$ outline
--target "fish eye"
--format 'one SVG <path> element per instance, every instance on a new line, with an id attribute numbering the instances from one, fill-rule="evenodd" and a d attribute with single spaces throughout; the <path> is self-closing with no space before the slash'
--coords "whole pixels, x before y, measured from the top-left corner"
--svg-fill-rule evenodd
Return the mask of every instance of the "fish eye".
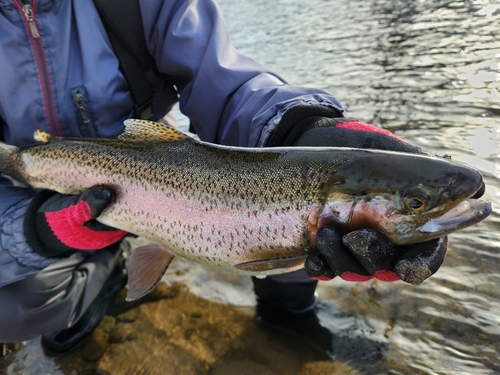
<path id="1" fill-rule="evenodd" d="M 431 205 L 431 198 L 427 191 L 421 187 L 417 187 L 415 188 L 411 188 L 404 191 L 403 196 L 403 205 L 406 211 L 411 212 L 422 212 L 427 210 Z"/>

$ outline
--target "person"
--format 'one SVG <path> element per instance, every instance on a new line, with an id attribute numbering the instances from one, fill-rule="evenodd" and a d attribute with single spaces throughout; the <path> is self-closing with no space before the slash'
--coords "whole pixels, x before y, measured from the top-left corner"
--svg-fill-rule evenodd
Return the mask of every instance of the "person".
<path id="1" fill-rule="evenodd" d="M 201 140 L 220 144 L 254 147 L 320 145 L 386 149 L 418 153 L 426 152 L 376 127 L 347 119 L 343 107 L 334 96 L 320 89 L 292 86 L 271 70 L 239 52 L 230 44 L 220 10 L 212 0 L 141 0 L 140 7 L 147 47 L 160 74 L 147 75 L 154 92 L 152 120 L 161 121 L 177 101 Z M 128 251 L 122 240 L 126 232 L 98 224 L 94 219 L 114 201 L 113 191 L 104 187 L 94 187 L 77 196 L 68 196 L 49 191 L 34 191 L 2 175 L 0 187 L 0 342 L 18 342 L 42 335 L 42 346 L 48 355 L 64 354 L 78 347 L 99 323 L 113 297 L 126 283 L 126 259 Z M 0 116 L 3 121 L 3 139 L 8 143 L 21 146 L 33 143 L 33 131 L 41 129 L 58 136 L 116 138 L 123 131 L 123 120 L 134 116 L 134 101 L 95 5 L 91 0 L 0 0 Z M 334 228 L 323 228 L 318 234 L 318 249 L 306 260 L 306 271 L 254 280 L 258 301 L 294 314 L 311 310 L 317 281 L 339 276 L 350 281 L 362 281 L 375 277 L 385 281 L 404 280 L 427 277 L 439 268 L 446 252 L 446 238 L 406 248 L 402 260 L 399 252 L 373 231 L 359 231 L 353 234 L 351 244 Z M 392 248 L 378 259 L 357 258 L 351 250 L 362 239 L 370 238 L 370 247 Z M 424 264 L 427 273 L 414 272 Z"/>

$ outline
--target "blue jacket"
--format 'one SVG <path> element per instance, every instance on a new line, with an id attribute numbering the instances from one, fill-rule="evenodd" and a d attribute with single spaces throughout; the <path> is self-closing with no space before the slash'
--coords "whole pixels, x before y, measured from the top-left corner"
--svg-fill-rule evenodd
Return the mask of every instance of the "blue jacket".
<path id="1" fill-rule="evenodd" d="M 22 145 L 33 143 L 32 134 L 37 129 L 43 129 L 55 135 L 114 138 L 123 130 L 123 120 L 132 116 L 134 104 L 126 81 L 118 68 L 118 62 L 92 0 L 32 0 L 32 7 L 24 6 L 22 0 L 0 0 L 0 115 L 7 124 L 4 136 L 7 143 Z M 176 89 L 154 75 L 150 78 L 155 93 L 153 108 L 156 117 L 163 117 L 179 99 L 181 111 L 190 119 L 192 126 L 202 140 L 218 143 L 245 146 L 262 146 L 288 107 L 300 103 L 312 103 L 330 106 L 343 113 L 340 103 L 328 93 L 317 89 L 290 86 L 280 77 L 255 61 L 237 52 L 230 43 L 219 9 L 212 0 L 144 0 L 140 2 L 147 44 L 160 72 L 173 76 Z M 0 181 L 0 286 L 16 281 L 43 268 L 58 260 L 45 258 L 33 252 L 26 243 L 23 232 L 24 215 L 33 193 L 29 188 L 16 186 L 3 176 Z"/>

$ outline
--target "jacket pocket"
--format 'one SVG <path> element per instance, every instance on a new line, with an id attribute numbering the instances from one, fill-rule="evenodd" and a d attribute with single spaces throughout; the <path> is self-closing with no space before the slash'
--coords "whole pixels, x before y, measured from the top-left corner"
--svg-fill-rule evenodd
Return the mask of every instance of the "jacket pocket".
<path id="1" fill-rule="evenodd" d="M 76 110 L 76 114 L 81 132 L 83 137 L 87 137 L 96 138 L 97 135 L 92 118 L 89 108 L 87 93 L 83 86 L 79 86 L 71 90 L 71 93 Z"/>

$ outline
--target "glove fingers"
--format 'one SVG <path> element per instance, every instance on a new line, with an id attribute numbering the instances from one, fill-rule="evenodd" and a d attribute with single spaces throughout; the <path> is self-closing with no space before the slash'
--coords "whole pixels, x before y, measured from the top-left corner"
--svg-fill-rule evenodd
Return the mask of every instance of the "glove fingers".
<path id="1" fill-rule="evenodd" d="M 105 226 L 93 220 L 103 212 L 114 200 L 115 195 L 111 189 L 104 187 L 94 187 L 85 191 L 80 195 L 66 195 L 45 191 L 36 194 L 26 215 L 25 222 L 25 232 L 27 241 L 35 251 L 45 256 L 57 256 L 71 250 L 95 250 L 102 249 L 120 240 L 127 232 Z"/>
<path id="2" fill-rule="evenodd" d="M 365 281 L 371 279 L 372 277 L 353 254 L 349 252 L 343 244 L 342 239 L 342 234 L 336 229 L 329 227 L 324 227 L 319 229 L 316 238 L 316 244 L 318 249 L 334 273 L 347 281 Z"/>
<path id="3" fill-rule="evenodd" d="M 44 202 L 38 209 L 39 212 L 58 212 L 72 206 L 83 206 L 88 205 L 88 209 L 82 210 L 84 209 L 78 210 L 81 212 L 79 216 L 80 220 L 85 221 L 91 220 L 97 217 L 108 207 L 115 201 L 115 193 L 111 188 L 97 186 L 99 187 L 92 187 L 86 190 L 80 195 L 53 195 Z"/>
<path id="4" fill-rule="evenodd" d="M 393 271 L 401 253 L 398 249 L 384 239 L 374 231 L 369 229 L 352 231 L 343 237 L 343 243 L 356 257 L 366 271 L 382 281 L 395 281 L 399 280 L 398 275 Z"/>
<path id="5" fill-rule="evenodd" d="M 307 275 L 311 278 L 316 280 L 325 281 L 333 279 L 336 275 L 334 271 L 331 268 L 326 260 L 322 254 L 310 254 L 306 259 L 304 267 Z"/>
<path id="6" fill-rule="evenodd" d="M 444 236 L 437 239 L 431 240 L 423 243 L 412 245 L 411 249 L 402 256 L 395 266 L 395 271 L 400 279 L 408 283 L 416 285 L 420 284 L 439 269 L 443 262 L 447 253 L 448 241 L 448 237 Z"/>
<path id="7" fill-rule="evenodd" d="M 115 201 L 115 194 L 113 190 L 107 187 L 98 186 L 87 189 L 83 192 L 80 197 L 80 201 L 85 201 L 88 205 L 90 209 L 90 216 L 87 220 L 95 219 L 97 217 L 107 208 Z"/>

